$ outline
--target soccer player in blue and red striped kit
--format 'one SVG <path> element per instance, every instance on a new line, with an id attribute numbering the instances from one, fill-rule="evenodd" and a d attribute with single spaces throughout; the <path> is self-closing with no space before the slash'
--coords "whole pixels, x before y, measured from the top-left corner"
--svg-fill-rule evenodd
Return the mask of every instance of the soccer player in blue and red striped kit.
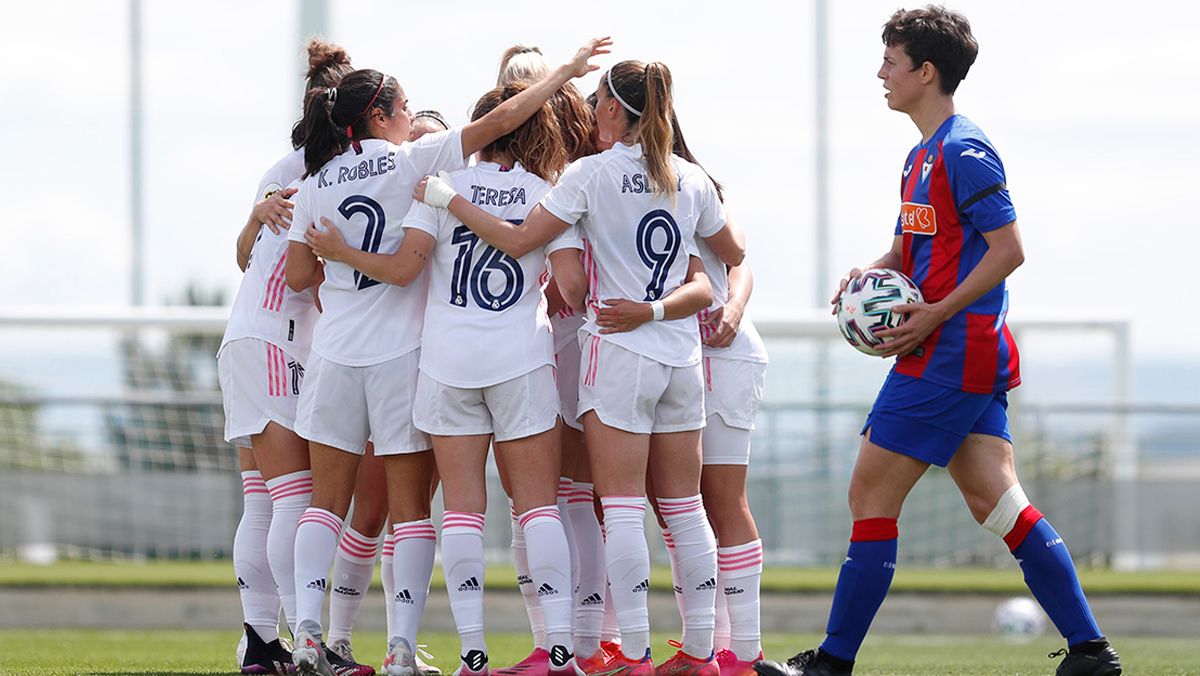
<path id="1" fill-rule="evenodd" d="M 1016 477 L 1006 411 L 1006 392 L 1020 383 L 1018 350 L 1004 321 L 1007 309 L 1006 277 L 1023 262 L 1022 246 L 1002 164 L 987 137 L 972 122 L 955 112 L 953 93 L 974 61 L 979 48 L 963 15 L 932 5 L 922 9 L 897 11 L 883 27 L 884 59 L 879 72 L 890 108 L 910 115 L 923 139 L 907 156 L 901 182 L 902 203 L 891 250 L 867 268 L 899 268 L 920 286 L 925 301 L 897 308 L 909 316 L 902 326 L 884 332 L 884 357 L 899 356 L 869 413 L 849 490 L 853 527 L 848 554 L 839 574 L 825 640 L 819 648 L 798 654 L 783 664 L 766 661 L 754 665 L 762 676 L 826 676 L 850 674 L 861 643 L 888 590 L 895 569 L 899 516 L 904 500 L 931 463 L 947 468 L 977 522 L 1003 539 L 1022 568 L 1027 585 L 1069 644 L 1057 671 L 1058 676 L 1110 676 L 1122 673 L 1121 663 L 1094 620 L 1064 541 L 1025 495 Z M 843 279 L 834 303 L 860 270 L 854 269 Z"/>

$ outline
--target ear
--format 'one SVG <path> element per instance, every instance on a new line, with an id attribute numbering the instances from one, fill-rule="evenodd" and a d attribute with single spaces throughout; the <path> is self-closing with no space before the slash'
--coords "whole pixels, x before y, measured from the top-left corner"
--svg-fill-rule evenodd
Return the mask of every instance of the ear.
<path id="1" fill-rule="evenodd" d="M 921 80 L 922 84 L 929 84 L 934 83 L 938 76 L 937 70 L 933 63 L 929 61 L 925 61 L 921 67 Z"/>

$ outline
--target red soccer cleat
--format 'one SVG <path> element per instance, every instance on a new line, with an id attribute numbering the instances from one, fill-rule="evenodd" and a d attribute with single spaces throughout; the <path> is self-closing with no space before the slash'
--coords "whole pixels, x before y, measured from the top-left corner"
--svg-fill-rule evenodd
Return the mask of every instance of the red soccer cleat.
<path id="1" fill-rule="evenodd" d="M 719 665 L 716 660 L 715 655 L 711 655 L 706 658 L 698 658 L 687 654 L 680 648 L 673 657 L 655 668 L 654 672 L 655 676 L 723 676 Z"/>
<path id="2" fill-rule="evenodd" d="M 745 661 L 739 660 L 735 653 L 727 649 L 722 649 L 716 653 L 716 660 L 719 666 L 721 676 L 757 676 L 753 668 L 753 664 L 764 659 L 764 654 L 760 651 L 757 657 L 749 661 Z"/>
<path id="3" fill-rule="evenodd" d="M 528 657 L 512 666 L 494 670 L 490 673 L 496 676 L 547 676 L 549 665 L 549 652 L 542 647 L 535 647 Z"/>
<path id="4" fill-rule="evenodd" d="M 628 658 L 618 649 L 615 653 L 607 655 L 607 660 L 600 663 L 598 658 L 604 657 L 605 652 L 603 647 L 590 657 L 576 664 L 589 676 L 654 676 L 655 670 L 648 648 L 645 655 L 640 661 Z"/>

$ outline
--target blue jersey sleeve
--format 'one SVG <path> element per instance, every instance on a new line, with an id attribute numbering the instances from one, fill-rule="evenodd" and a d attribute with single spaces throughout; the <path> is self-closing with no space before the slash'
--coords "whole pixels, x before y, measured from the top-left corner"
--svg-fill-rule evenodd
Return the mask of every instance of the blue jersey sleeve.
<path id="1" fill-rule="evenodd" d="M 1003 164 L 991 144 L 984 138 L 969 136 L 958 139 L 948 139 L 942 147 L 949 180 L 961 222 L 981 232 L 988 232 L 1015 221 L 1016 215 L 1006 183 Z"/>

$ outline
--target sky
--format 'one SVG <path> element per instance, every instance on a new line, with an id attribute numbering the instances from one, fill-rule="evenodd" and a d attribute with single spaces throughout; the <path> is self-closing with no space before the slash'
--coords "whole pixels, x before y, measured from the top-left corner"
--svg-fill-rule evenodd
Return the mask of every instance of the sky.
<path id="1" fill-rule="evenodd" d="M 597 61 L 603 68 L 626 58 L 665 61 L 674 74 L 676 107 L 690 145 L 710 173 L 727 186 L 730 211 L 747 231 L 756 281 L 753 313 L 776 318 L 810 310 L 847 268 L 875 260 L 890 244 L 903 160 L 920 135 L 907 117 L 887 109 L 879 79 L 880 27 L 898 4 L 894 1 L 831 2 L 828 36 L 830 67 L 830 279 L 815 280 L 814 25 L 812 2 L 593 3 L 535 1 L 410 3 L 332 0 L 326 36 L 346 46 L 356 64 L 396 75 L 416 108 L 439 108 L 453 124 L 464 124 L 471 103 L 493 85 L 500 52 L 515 42 L 538 45 L 553 63 L 563 61 L 590 36 L 613 35 L 614 53 Z M 1012 317 L 1130 318 L 1137 355 L 1194 361 L 1200 313 L 1184 305 L 1200 234 L 1194 201 L 1200 177 L 1200 117 L 1190 105 L 1200 66 L 1196 29 L 1200 6 L 1167 1 L 1054 3 L 950 2 L 969 17 L 982 50 L 956 97 L 958 109 L 983 127 L 1005 162 L 1027 259 L 1010 280 Z M 7 160 L 0 167 L 0 190 L 10 257 L 0 269 L 0 305 L 125 305 L 130 299 L 129 23 L 127 1 L 4 3 L 0 39 L 17 61 L 4 70 L 0 136 Z M 246 218 L 259 176 L 287 151 L 290 125 L 299 115 L 302 46 L 298 2 L 278 0 L 145 1 L 143 5 L 146 297 L 152 304 L 176 299 L 190 282 L 232 296 L 240 279 L 233 241 Z M 596 74 L 577 82 L 585 92 L 596 88 Z"/>

